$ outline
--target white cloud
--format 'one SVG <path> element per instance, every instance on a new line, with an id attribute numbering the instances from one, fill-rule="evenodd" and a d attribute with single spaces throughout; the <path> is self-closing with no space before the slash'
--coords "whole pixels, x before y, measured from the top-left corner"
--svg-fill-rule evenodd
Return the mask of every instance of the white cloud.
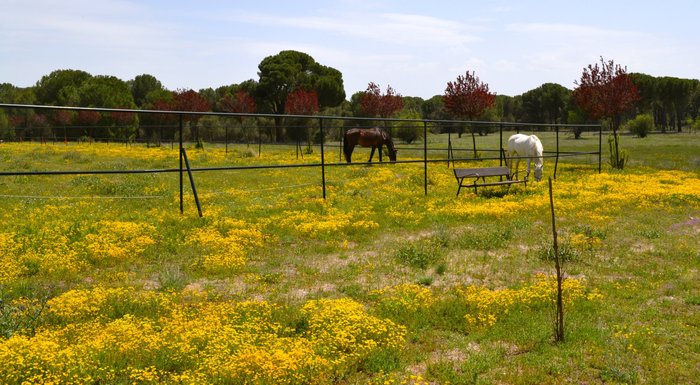
<path id="1" fill-rule="evenodd" d="M 314 30 L 336 34 L 345 38 L 356 38 L 387 42 L 394 44 L 431 44 L 443 46 L 468 44 L 480 40 L 466 25 L 449 20 L 429 16 L 395 13 L 348 13 L 326 16 L 287 16 L 273 15 L 254 12 L 236 12 L 224 17 L 228 20 L 273 28 L 289 27 L 302 30 Z"/>

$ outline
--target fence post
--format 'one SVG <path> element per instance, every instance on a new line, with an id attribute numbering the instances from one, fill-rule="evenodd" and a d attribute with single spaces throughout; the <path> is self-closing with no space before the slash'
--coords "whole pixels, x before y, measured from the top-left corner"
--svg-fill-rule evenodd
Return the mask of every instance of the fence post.
<path id="1" fill-rule="evenodd" d="M 195 200 L 196 205 L 198 210 L 199 218 L 203 217 L 200 201 L 199 201 L 197 192 L 190 165 L 186 154 L 186 151 L 183 147 L 181 150 L 182 157 L 184 158 L 191 186 Z"/>
<path id="2" fill-rule="evenodd" d="M 503 124 L 502 121 L 499 125 L 499 166 L 503 166 L 504 159 L 503 138 Z"/>
<path id="3" fill-rule="evenodd" d="M 184 150 L 183 143 L 183 119 L 182 114 L 179 114 L 179 154 L 180 158 L 179 159 L 179 182 L 180 192 L 179 196 L 180 200 L 180 210 L 182 215 L 184 212 L 184 208 L 183 197 L 184 193 L 183 180 L 183 148 Z"/>
<path id="4" fill-rule="evenodd" d="M 325 171 L 325 167 L 324 146 L 325 136 L 323 126 L 323 119 L 319 117 L 319 124 L 321 140 L 320 146 L 321 156 L 322 183 L 323 195 L 323 199 L 326 200 L 326 188 Z"/>
<path id="5" fill-rule="evenodd" d="M 424 125 L 424 141 L 423 139 L 424 147 L 424 193 L 427 197 L 428 191 L 428 170 L 427 149 L 427 121 L 423 121 Z"/>
<path id="6" fill-rule="evenodd" d="M 601 173 L 602 169 L 602 125 L 599 125 L 599 139 L 598 158 L 598 170 L 599 174 Z"/>
<path id="7" fill-rule="evenodd" d="M 554 174 L 554 178 L 556 181 L 557 167 L 558 169 L 559 151 L 559 126 L 555 126 L 556 136 L 556 154 L 555 163 Z"/>

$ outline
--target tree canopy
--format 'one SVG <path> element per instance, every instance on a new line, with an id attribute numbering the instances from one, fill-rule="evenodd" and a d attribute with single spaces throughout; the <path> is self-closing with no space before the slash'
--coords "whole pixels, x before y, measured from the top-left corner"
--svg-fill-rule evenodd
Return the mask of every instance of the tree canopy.
<path id="1" fill-rule="evenodd" d="M 339 105 L 345 98 L 345 94 L 341 71 L 318 64 L 310 55 L 297 51 L 287 50 L 263 59 L 259 65 L 257 93 L 259 100 L 263 102 L 265 108 L 269 113 L 282 114 L 285 110 L 285 103 L 289 94 L 298 89 L 302 89 L 306 91 L 316 91 L 319 99 L 319 106 L 324 107 L 331 107 Z"/>
<path id="2" fill-rule="evenodd" d="M 619 128 L 621 115 L 632 108 L 639 98 L 638 90 L 624 67 L 615 64 L 613 60 L 606 61 L 601 57 L 600 64 L 589 65 L 584 69 L 580 80 L 575 83 L 579 86 L 573 91 L 573 96 L 577 104 L 592 117 L 596 119 L 608 118 L 612 120 L 614 132 Z"/>
<path id="3" fill-rule="evenodd" d="M 448 82 L 446 87 L 443 101 L 446 109 L 455 117 L 472 120 L 481 116 L 486 109 L 495 105 L 495 94 L 489 92 L 488 84 L 481 82 L 474 72 L 466 71 L 465 76 L 459 75 L 455 81 Z"/>

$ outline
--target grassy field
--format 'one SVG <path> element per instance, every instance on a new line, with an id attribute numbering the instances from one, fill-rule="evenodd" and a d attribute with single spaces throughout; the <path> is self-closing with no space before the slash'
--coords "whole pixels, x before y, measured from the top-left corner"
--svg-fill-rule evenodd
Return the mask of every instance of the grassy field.
<path id="1" fill-rule="evenodd" d="M 565 342 L 554 343 L 552 235 L 547 182 L 490 188 L 475 196 L 469 189 L 456 198 L 456 182 L 446 162 L 428 164 L 428 195 L 424 194 L 423 163 L 326 167 L 327 199 L 322 198 L 320 167 L 195 172 L 194 176 L 204 215 L 199 218 L 189 184 L 185 189 L 185 213 L 180 214 L 178 174 L 0 176 L 0 383 L 110 384 L 693 384 L 700 376 L 700 138 L 696 133 L 622 138 L 622 145 L 631 152 L 625 171 L 609 170 L 605 146 L 602 173 L 597 173 L 597 155 L 561 158 L 553 190 L 565 275 Z M 102 144 L 58 144 L 0 143 L 2 171 L 158 169 L 178 167 L 178 149 Z M 193 167 L 319 163 L 319 148 L 297 160 L 294 147 L 248 147 L 236 144 L 226 153 L 221 145 L 187 149 Z M 596 151 L 599 137 L 589 134 L 578 140 L 562 136 L 561 151 Z M 399 144 L 399 160 L 421 159 L 422 144 Z M 476 138 L 482 158 L 499 145 L 497 134 Z M 472 137 L 452 138 L 457 157 L 471 156 Z M 327 147 L 326 162 L 339 162 L 338 148 Z M 430 148 L 445 148 L 446 137 L 431 137 Z M 457 163 L 473 167 L 499 164 L 496 160 Z M 546 152 L 555 144 L 553 134 L 542 134 Z M 545 160 L 545 177 L 553 173 L 553 159 Z M 430 151 L 430 159 L 445 159 L 445 151 Z M 368 150 L 358 149 L 354 159 L 365 160 Z"/>

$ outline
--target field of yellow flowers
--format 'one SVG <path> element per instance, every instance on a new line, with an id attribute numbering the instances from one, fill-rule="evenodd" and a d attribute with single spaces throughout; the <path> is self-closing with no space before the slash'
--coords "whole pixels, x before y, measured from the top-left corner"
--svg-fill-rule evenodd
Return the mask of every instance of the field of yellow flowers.
<path id="1" fill-rule="evenodd" d="M 443 163 L 429 164 L 428 195 L 424 194 L 422 163 L 326 168 L 327 199 L 322 198 L 320 170 L 316 167 L 194 172 L 204 216 L 200 219 L 188 184 L 185 191 L 185 213 L 180 214 L 178 173 L 107 175 L 0 176 L 0 384 L 584 384 L 692 384 L 700 375 L 700 138 L 695 133 L 638 139 L 624 138 L 632 159 L 623 172 L 562 159 L 553 186 L 564 272 L 565 342 L 553 342 L 553 300 L 557 289 L 553 273 L 549 200 L 546 182 L 461 193 L 458 198 L 452 170 Z M 93 143 L 65 144 L 2 143 L 0 149 L 2 171 L 152 169 L 177 167 L 178 149 Z M 320 161 L 318 150 L 297 160 L 294 148 L 274 147 L 259 154 L 241 144 L 228 151 L 214 145 L 187 149 L 193 167 L 311 163 Z M 552 162 L 545 162 L 545 176 L 554 172 Z"/>

